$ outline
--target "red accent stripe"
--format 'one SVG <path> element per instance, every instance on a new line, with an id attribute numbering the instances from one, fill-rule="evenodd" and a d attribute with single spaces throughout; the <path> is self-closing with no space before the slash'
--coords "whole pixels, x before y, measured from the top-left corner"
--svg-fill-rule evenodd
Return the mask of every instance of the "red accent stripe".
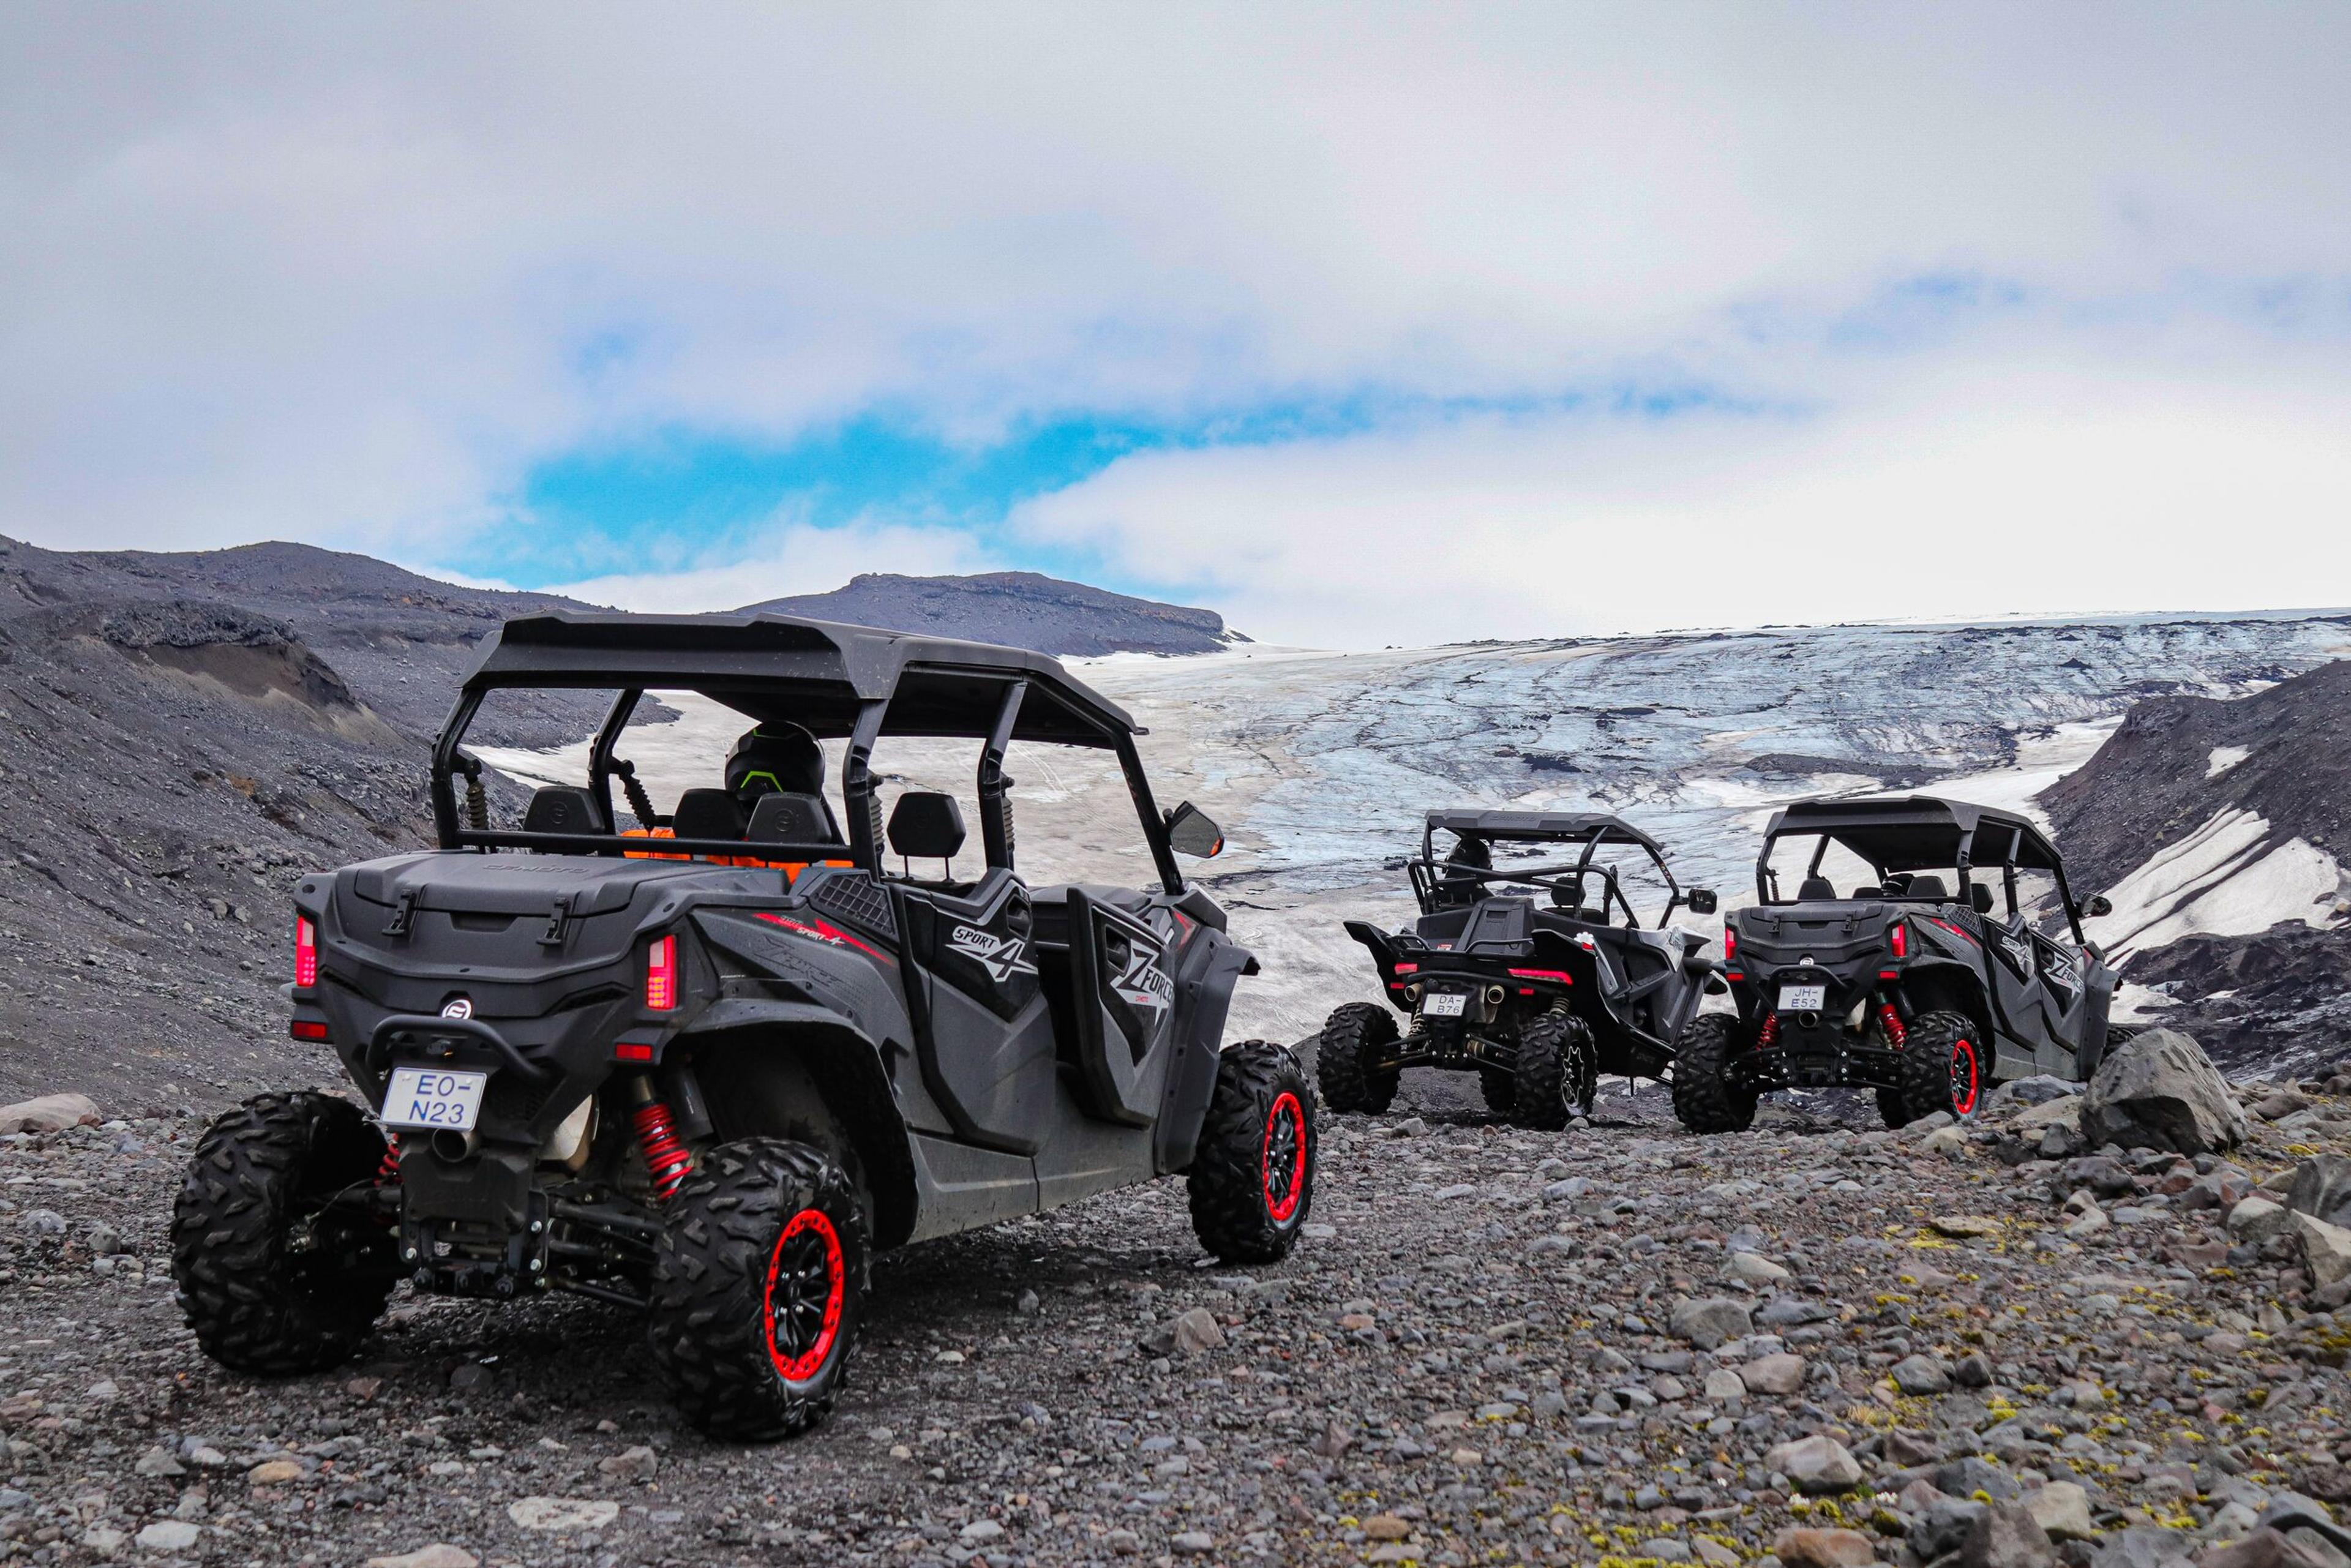
<path id="1" fill-rule="evenodd" d="M 757 918 L 771 923 L 805 937 L 832 945 L 852 946 L 884 962 L 893 961 L 889 954 L 822 920 L 811 917 L 809 921 L 762 911 L 757 915 Z"/>
<path id="2" fill-rule="evenodd" d="M 1573 977 L 1568 972 L 1555 969 L 1520 968 L 1512 967 L 1508 970 L 1509 975 L 1516 978 L 1549 981 L 1566 986 L 1573 984 Z"/>

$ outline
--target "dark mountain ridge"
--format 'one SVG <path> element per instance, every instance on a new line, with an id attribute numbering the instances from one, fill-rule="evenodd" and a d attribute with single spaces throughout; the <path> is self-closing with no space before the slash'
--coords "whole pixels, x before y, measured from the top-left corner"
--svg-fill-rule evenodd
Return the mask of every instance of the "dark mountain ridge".
<path id="1" fill-rule="evenodd" d="M 766 601 L 745 608 L 976 640 L 1066 656 L 1092 656 L 1123 651 L 1175 654 L 1212 652 L 1248 638 L 1228 629 L 1214 611 L 1160 603 L 1030 572 L 1000 572 L 969 576 L 919 578 L 890 574 L 860 574 L 838 591 Z"/>

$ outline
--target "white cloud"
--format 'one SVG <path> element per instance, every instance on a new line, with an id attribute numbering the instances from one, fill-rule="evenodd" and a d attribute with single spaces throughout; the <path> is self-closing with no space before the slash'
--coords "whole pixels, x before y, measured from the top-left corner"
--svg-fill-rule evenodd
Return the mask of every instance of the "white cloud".
<path id="1" fill-rule="evenodd" d="M 1257 638 L 1355 647 L 1697 626 L 2146 609 L 2249 609 L 2339 603 L 2351 597 L 2351 451 L 2335 436 L 2351 418 L 2351 394 L 2020 371 L 2001 364 L 1954 385 L 1940 379 L 1866 412 L 1800 420 L 1689 413 L 1662 423 L 1599 416 L 1471 423 L 1414 435 L 1135 457 L 1023 510 L 1019 526 L 1055 544 L 1090 544 L 1127 572 L 1188 587 Z"/>
<path id="2" fill-rule="evenodd" d="M 1034 527 L 1113 543 L 1138 571 L 1186 559 L 1177 524 L 1218 549 L 1188 575 L 1226 588 L 1236 622 L 1364 642 L 1365 615 L 1427 626 L 1424 582 L 1472 581 L 1520 628 L 1557 623 L 1606 518 L 1637 524 L 1691 576 L 1688 599 L 1614 595 L 1628 621 L 1719 618 L 1711 563 L 1687 549 L 1765 519 L 1878 518 L 1911 497 L 1956 519 L 1961 497 L 2001 508 L 2001 536 L 2069 549 L 2008 520 L 2101 450 L 2113 465 L 2070 515 L 2166 518 L 2297 553 L 2266 597 L 2351 598 L 2317 516 L 2340 531 L 2324 425 L 2350 381 L 2343 305 L 2351 240 L 2351 102 L 2338 84 L 2351 15 L 2338 6 L 1985 5 L 726 8 L 140 8 L 18 4 L 0 22 L 0 529 L 54 544 L 205 545 L 282 534 L 438 559 L 500 517 L 533 460 L 681 425 L 761 436 L 885 402 L 975 434 L 1035 408 L 1239 406 L 1307 387 L 1503 395 L 1626 380 L 1696 381 L 1823 408 L 1817 423 L 1485 424 L 1294 448 L 1136 459 L 1035 511 Z M 1883 350 L 1823 351 L 1821 326 L 1924 270 L 2012 281 L 2037 300 L 2034 341 L 1977 325 Z M 2238 563 L 2158 581 L 2115 530 L 2078 563 L 2085 591 L 2238 591 Z M 1372 561 L 1352 545 L 1403 538 L 1407 517 L 1440 519 L 1459 553 Z M 726 570 L 671 583 L 616 579 L 646 603 L 730 595 Z M 887 530 L 835 540 L 876 550 L 838 567 L 888 570 L 909 538 Z M 1907 565 L 1980 611 L 1994 577 L 1935 573 Z M 1886 612 L 1848 578 L 1813 613 Z M 2031 410 L 2009 408 L 2008 378 L 2046 379 Z M 2265 516 L 2235 505 L 2251 482 L 2278 505 Z M 2299 298 L 2314 322 L 2250 307 Z"/>

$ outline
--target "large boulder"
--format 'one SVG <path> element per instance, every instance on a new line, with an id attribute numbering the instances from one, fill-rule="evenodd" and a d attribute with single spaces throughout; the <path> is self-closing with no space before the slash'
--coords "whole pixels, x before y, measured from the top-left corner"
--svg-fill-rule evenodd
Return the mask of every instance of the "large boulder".
<path id="1" fill-rule="evenodd" d="M 44 1096 L 0 1108 L 0 1133 L 55 1133 L 78 1124 L 97 1124 L 100 1119 L 99 1108 L 91 1099 L 79 1093 L 64 1093 Z"/>
<path id="2" fill-rule="evenodd" d="M 2117 1046 L 2102 1062 L 2083 1098 L 2081 1128 L 2094 1146 L 2110 1143 L 2192 1155 L 2235 1147 L 2249 1136 L 2249 1123 L 2227 1083 L 2193 1038 L 2175 1030 L 2157 1028 Z"/>
<path id="3" fill-rule="evenodd" d="M 2351 1276 L 2351 1228 L 2331 1224 L 2304 1214 L 2289 1210 L 2307 1268 L 2317 1286 L 2324 1288 Z"/>
<path id="4" fill-rule="evenodd" d="M 2286 1207 L 2338 1227 L 2351 1227 L 2351 1158 L 2329 1153 L 2303 1162 L 2297 1168 L 2287 1195 Z"/>

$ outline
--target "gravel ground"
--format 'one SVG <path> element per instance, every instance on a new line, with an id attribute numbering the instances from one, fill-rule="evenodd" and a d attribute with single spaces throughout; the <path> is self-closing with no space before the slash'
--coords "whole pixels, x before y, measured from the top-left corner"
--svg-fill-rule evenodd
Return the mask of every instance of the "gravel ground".
<path id="1" fill-rule="evenodd" d="M 719 1448 L 675 1427 L 624 1314 L 579 1300 L 497 1308 L 402 1296 L 363 1357 L 336 1373 L 278 1384 L 230 1376 L 198 1356 L 180 1324 L 162 1261 L 170 1197 L 197 1123 L 157 1117 L 0 1140 L 0 1417 L 12 1456 L 0 1501 L 0 1557 L 40 1563 L 124 1560 L 348 1563 L 444 1544 L 488 1563 L 1280 1562 L 1750 1562 L 1765 1554 L 1915 1565 L 1956 1546 L 1970 1496 L 2029 1491 L 2073 1563 L 2158 1562 L 2135 1525 L 2183 1547 L 2243 1535 L 2273 1490 L 2342 1491 L 2344 1357 L 2351 1319 L 2313 1312 L 2294 1242 L 2230 1246 L 2215 1203 L 2351 1138 L 2351 1103 L 2321 1095 L 2282 1114 L 2210 1176 L 2171 1157 L 2008 1164 L 2028 1151 L 1988 1126 L 1934 1139 L 1870 1130 L 1856 1106 L 1771 1107 L 1756 1133 L 1701 1141 L 1677 1133 L 1656 1096 L 1607 1100 L 1599 1126 L 1529 1134 L 1465 1112 L 1327 1119 L 1311 1237 L 1282 1267 L 1236 1274 L 1197 1254 L 1177 1182 L 1115 1196 L 886 1259 L 851 1396 L 819 1434 L 775 1448 Z M 1792 1486 L 1850 1466 L 1851 1490 L 1807 1500 Z M 2075 1219 L 2095 1188 L 2103 1229 Z M 1786 1537 L 1844 1524 L 1858 1537 Z"/>

